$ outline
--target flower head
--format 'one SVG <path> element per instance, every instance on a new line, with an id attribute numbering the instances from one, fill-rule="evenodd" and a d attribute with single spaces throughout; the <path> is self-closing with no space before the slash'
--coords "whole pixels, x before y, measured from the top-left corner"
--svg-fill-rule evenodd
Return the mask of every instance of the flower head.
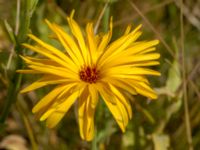
<path id="1" fill-rule="evenodd" d="M 31 39 L 35 41 L 36 45 L 22 44 L 27 48 L 43 56 L 41 58 L 36 58 L 25 56 L 21 56 L 24 61 L 26 62 L 28 69 L 18 70 L 18 72 L 22 73 L 41 74 L 42 76 L 39 80 L 22 90 L 21 93 L 31 91 L 53 83 L 56 87 L 39 101 L 33 109 L 32 112 L 36 114 L 40 119 L 41 121 L 46 120 L 46 123 L 49 128 L 55 127 L 73 104 L 77 101 L 78 109 L 78 118 L 81 138 L 85 140 L 92 140 L 94 133 L 94 114 L 100 95 L 112 114 L 122 131 L 124 132 L 130 118 L 132 118 L 132 111 L 129 99 L 130 95 L 140 94 L 151 99 L 156 99 L 157 95 L 150 86 L 150 85 L 145 75 L 160 75 L 160 72 L 145 68 L 148 66 L 158 65 L 160 63 L 156 60 L 161 56 L 155 52 L 154 46 L 158 44 L 158 40 L 135 42 L 141 35 L 140 26 L 133 30 L 131 30 L 131 26 L 129 26 L 121 37 L 115 41 L 110 43 L 112 35 L 112 20 L 110 23 L 110 28 L 109 32 L 103 35 L 94 33 L 93 24 L 88 22 L 84 36 L 77 22 L 73 19 L 73 15 L 67 18 L 72 35 L 67 33 L 58 25 L 50 22 L 46 20 L 46 22 L 55 35 L 57 40 L 61 43 L 65 50 L 62 51 L 44 42 L 32 34 L 28 35 Z"/>

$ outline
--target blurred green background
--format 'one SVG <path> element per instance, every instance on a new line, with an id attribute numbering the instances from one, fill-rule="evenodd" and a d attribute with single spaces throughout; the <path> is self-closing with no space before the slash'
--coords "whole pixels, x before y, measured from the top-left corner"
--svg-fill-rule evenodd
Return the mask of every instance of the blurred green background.
<path id="1" fill-rule="evenodd" d="M 200 149 L 200 44 L 200 0 L 186 0 L 182 2 L 175 0 L 109 0 L 111 1 L 103 0 L 0 0 L 0 111 L 0 149 L 24 150 L 28 149 L 55 150 L 94 150 L 96 149 L 105 150 L 185 150 Z M 74 108 L 71 109 L 57 127 L 52 130 L 46 128 L 45 123 L 37 121 L 31 112 L 31 110 L 35 103 L 49 91 L 51 87 L 47 87 L 23 95 L 18 94 L 18 90 L 26 86 L 36 80 L 37 76 L 16 74 L 15 70 L 24 67 L 17 54 L 36 55 L 20 46 L 22 42 L 30 42 L 27 38 L 26 33 L 32 33 L 47 42 L 57 45 L 56 42 L 48 38 L 51 33 L 44 21 L 45 18 L 62 26 L 68 31 L 68 25 L 65 17 L 69 14 L 75 8 L 75 19 L 81 26 L 84 29 L 87 22 L 92 21 L 95 23 L 101 18 L 97 32 L 105 32 L 108 30 L 109 18 L 113 15 L 114 27 L 112 40 L 117 39 L 124 31 L 127 25 L 131 24 L 135 27 L 140 24 L 143 24 L 143 34 L 140 39 L 146 40 L 159 39 L 161 43 L 157 46 L 157 50 L 161 55 L 160 62 L 160 66 L 153 68 L 161 72 L 161 77 L 148 77 L 159 96 L 157 101 L 151 101 L 141 96 L 135 96 L 132 103 L 133 113 L 133 118 L 129 123 L 126 132 L 122 133 L 108 110 L 102 101 L 97 108 L 95 119 L 96 131 L 95 139 L 91 142 L 85 142 L 80 139 Z"/>

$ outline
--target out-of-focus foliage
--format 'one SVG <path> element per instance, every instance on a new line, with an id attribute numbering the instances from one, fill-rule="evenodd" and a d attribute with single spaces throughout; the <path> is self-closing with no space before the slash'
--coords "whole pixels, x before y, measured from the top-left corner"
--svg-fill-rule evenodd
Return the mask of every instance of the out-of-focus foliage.
<path id="1" fill-rule="evenodd" d="M 187 98 L 189 111 L 187 114 L 190 118 L 190 127 L 192 140 L 194 149 L 199 149 L 200 145 L 200 77 L 200 2 L 193 0 L 184 1 L 183 10 L 184 21 L 185 53 L 184 61 L 187 67 L 183 68 L 181 50 L 180 19 L 180 10 L 181 6 L 179 2 L 174 0 L 134 0 L 132 1 L 139 9 L 155 29 L 156 33 L 144 20 L 132 6 L 129 0 L 110 0 L 98 27 L 98 32 L 107 32 L 109 17 L 113 16 L 114 23 L 113 40 L 120 36 L 124 31 L 128 24 L 135 26 L 139 24 L 143 24 L 143 35 L 140 39 L 145 39 L 162 38 L 168 46 L 169 50 L 161 41 L 157 49 L 161 54 L 160 65 L 156 69 L 162 73 L 162 77 L 149 77 L 159 96 L 158 100 L 154 101 L 147 100 L 141 96 L 134 96 L 132 104 L 134 117 L 130 122 L 125 133 L 122 133 L 103 102 L 100 102 L 95 116 L 96 132 L 95 139 L 90 143 L 82 141 L 79 136 L 78 128 L 75 111 L 76 108 L 72 108 L 56 129 L 50 130 L 45 127 L 45 124 L 40 122 L 35 119 L 31 112 L 33 105 L 48 92 L 50 87 L 43 88 L 36 91 L 23 95 L 19 94 L 12 98 L 17 100 L 13 105 L 4 125 L 1 125 L 0 134 L 0 148 L 9 148 L 10 142 L 15 145 L 16 149 L 42 149 L 46 150 L 101 149 L 114 150 L 118 149 L 127 150 L 149 150 L 153 149 L 158 150 L 165 150 L 169 149 L 180 150 L 187 150 L 189 146 L 188 143 L 188 136 L 185 121 L 185 113 L 183 97 L 184 94 L 183 87 L 184 80 L 187 85 Z M 16 68 L 18 62 L 16 53 L 14 53 L 14 47 L 21 42 L 32 42 L 23 37 L 25 33 L 32 33 L 45 41 L 53 44 L 58 47 L 59 45 L 55 40 L 48 37 L 50 32 L 43 20 L 46 18 L 61 25 L 68 31 L 68 25 L 65 17 L 74 9 L 76 10 L 75 17 L 78 22 L 84 27 L 88 21 L 93 21 L 96 23 L 103 9 L 107 2 L 106 0 L 39 0 L 35 8 L 36 0 L 31 0 L 31 2 L 28 14 L 22 12 L 26 9 L 25 2 L 28 0 L 0 0 L 0 110 L 2 110 L 8 96 L 9 86 Z M 24 18 L 23 14 L 31 15 L 29 28 L 25 31 L 23 27 L 27 23 L 25 18 L 24 22 L 20 21 L 18 33 L 16 30 L 16 22 L 17 2 L 20 2 L 19 16 L 20 20 Z M 37 76 L 23 75 L 21 87 L 23 87 L 37 79 Z M 25 54 L 36 55 L 27 50 L 22 50 Z M 182 77 L 183 69 L 186 71 L 186 81 Z M 170 56 L 169 48 L 174 53 Z"/>

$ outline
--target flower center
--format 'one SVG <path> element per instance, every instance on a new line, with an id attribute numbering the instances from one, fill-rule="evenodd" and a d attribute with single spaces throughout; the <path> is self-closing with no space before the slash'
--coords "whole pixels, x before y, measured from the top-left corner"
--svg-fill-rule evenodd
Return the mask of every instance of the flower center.
<path id="1" fill-rule="evenodd" d="M 79 73 L 80 79 L 83 81 L 90 83 L 90 84 L 95 83 L 96 83 L 99 78 L 99 71 L 94 67 L 92 68 L 88 66 L 83 68 L 82 68 L 80 72 Z"/>

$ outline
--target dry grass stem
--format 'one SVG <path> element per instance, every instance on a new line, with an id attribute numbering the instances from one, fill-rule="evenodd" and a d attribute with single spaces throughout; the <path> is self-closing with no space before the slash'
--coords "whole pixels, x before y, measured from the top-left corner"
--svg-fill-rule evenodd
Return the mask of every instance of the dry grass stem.
<path id="1" fill-rule="evenodd" d="M 187 141 L 189 146 L 189 150 L 193 150 L 192 138 L 191 131 L 190 119 L 189 108 L 188 101 L 187 96 L 188 98 L 187 91 L 186 72 L 185 57 L 185 47 L 184 40 L 185 42 L 184 32 L 183 15 L 183 0 L 181 0 L 181 1 L 180 5 L 181 3 L 180 19 L 180 23 L 181 35 L 180 34 L 181 42 L 181 50 L 182 62 L 181 60 L 182 66 L 182 71 L 183 87 L 183 99 L 184 103 L 185 119 L 186 129 Z"/>
<path id="2" fill-rule="evenodd" d="M 175 57 L 173 56 L 175 56 L 173 51 L 170 47 L 165 41 L 160 34 L 156 29 L 150 22 L 143 14 L 140 10 L 132 1 L 128 0 L 128 1 L 131 5 L 134 10 L 140 15 L 149 28 L 151 28 L 151 30 L 155 33 L 157 37 L 165 47 L 166 49 L 173 58 Z"/>

